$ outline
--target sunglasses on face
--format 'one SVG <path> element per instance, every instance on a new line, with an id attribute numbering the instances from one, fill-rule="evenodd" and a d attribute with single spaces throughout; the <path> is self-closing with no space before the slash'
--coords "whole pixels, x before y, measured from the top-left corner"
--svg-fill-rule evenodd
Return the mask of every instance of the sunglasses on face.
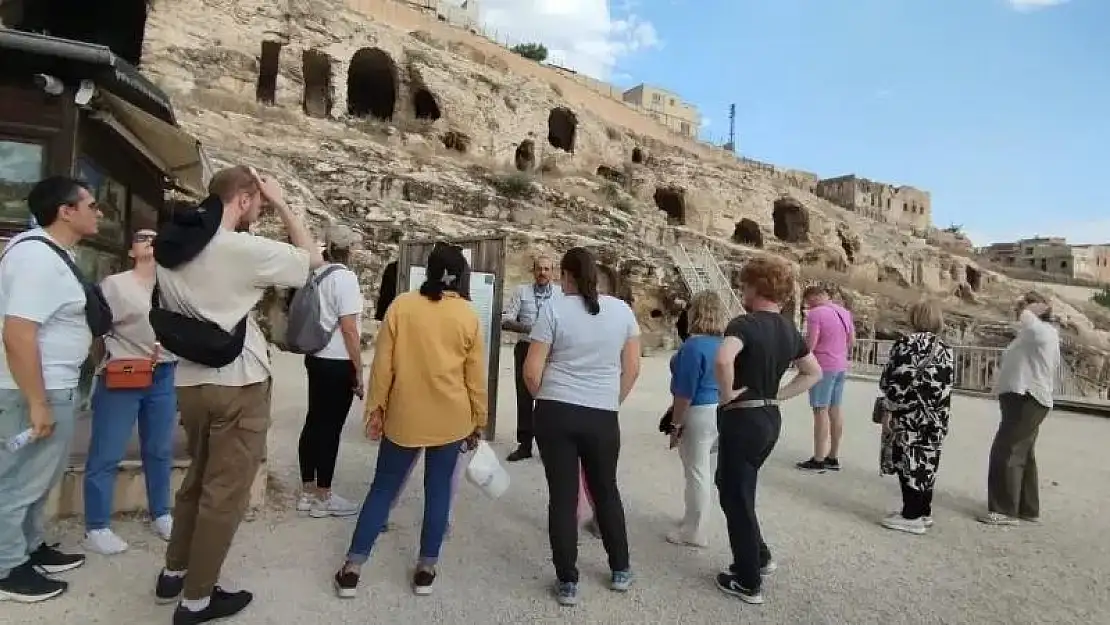
<path id="1" fill-rule="evenodd" d="M 134 243 L 146 243 L 155 241 L 156 235 L 154 234 L 150 234 L 145 233 L 141 234 L 136 234 L 133 239 Z"/>

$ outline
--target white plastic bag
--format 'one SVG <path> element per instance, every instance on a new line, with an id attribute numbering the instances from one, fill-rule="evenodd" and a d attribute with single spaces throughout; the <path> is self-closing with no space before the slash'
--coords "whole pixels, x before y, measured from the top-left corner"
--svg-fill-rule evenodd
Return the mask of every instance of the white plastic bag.
<path id="1" fill-rule="evenodd" d="M 510 481 L 509 475 L 497 457 L 493 450 L 486 441 L 479 441 L 467 467 L 466 474 L 468 481 L 478 487 L 488 496 L 495 499 L 504 494 L 509 487 Z"/>

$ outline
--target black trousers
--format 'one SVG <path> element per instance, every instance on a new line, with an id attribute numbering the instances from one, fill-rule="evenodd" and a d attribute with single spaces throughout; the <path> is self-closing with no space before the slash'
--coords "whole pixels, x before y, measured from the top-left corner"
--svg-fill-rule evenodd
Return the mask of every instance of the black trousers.
<path id="1" fill-rule="evenodd" d="M 517 440 L 520 447 L 528 450 L 532 450 L 534 435 L 534 419 L 535 401 L 525 384 L 523 374 L 523 367 L 530 343 L 526 341 L 519 341 L 514 347 L 514 359 L 517 408 Z"/>
<path id="2" fill-rule="evenodd" d="M 351 360 L 325 359 L 306 354 L 305 361 L 308 385 L 308 408 L 304 426 L 299 439 L 299 460 L 303 483 L 314 483 L 321 488 L 331 488 L 343 428 L 354 397 L 354 388 L 358 381 L 358 375 Z"/>
<path id="3" fill-rule="evenodd" d="M 922 490 L 916 490 L 909 486 L 906 479 L 899 477 L 903 502 L 902 517 L 911 520 L 932 515 L 932 502 L 934 489 Z"/>
<path id="4" fill-rule="evenodd" d="M 585 407 L 551 400 L 538 400 L 535 412 L 535 436 L 544 466 L 549 492 L 549 536 L 557 579 L 561 582 L 578 582 L 579 574 L 576 566 L 578 546 L 578 528 L 579 462 L 593 499 L 594 515 L 613 572 L 629 570 L 629 551 L 625 515 L 617 483 L 617 468 L 620 449 L 620 432 L 617 412 Z"/>
<path id="5" fill-rule="evenodd" d="M 762 536 L 755 509 L 758 472 L 777 443 L 781 428 L 781 415 L 778 406 L 724 410 L 718 411 L 719 454 L 716 480 L 722 509 L 726 518 L 728 534 L 734 561 L 730 569 L 744 587 L 754 592 L 761 587 L 760 569 L 771 561 L 771 554 Z"/>

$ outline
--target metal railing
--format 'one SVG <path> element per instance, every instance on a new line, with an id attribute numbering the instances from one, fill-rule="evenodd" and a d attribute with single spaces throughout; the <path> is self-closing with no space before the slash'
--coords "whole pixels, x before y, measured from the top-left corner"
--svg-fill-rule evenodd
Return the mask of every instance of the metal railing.
<path id="1" fill-rule="evenodd" d="M 953 347 L 955 363 L 955 388 L 970 391 L 992 393 L 1000 366 L 1003 348 L 957 345 Z M 888 340 L 856 339 L 851 353 L 852 373 L 879 377 L 889 359 L 890 349 L 894 342 Z M 1098 383 L 1088 380 L 1080 380 L 1071 367 L 1064 363 L 1058 368 L 1055 383 L 1055 397 L 1059 399 L 1082 400 L 1107 400 L 1107 394 L 1110 383 Z"/>
<path id="2" fill-rule="evenodd" d="M 741 302 L 730 282 L 721 269 L 716 259 L 704 245 L 691 251 L 679 242 L 671 252 L 683 281 L 692 295 L 704 290 L 713 290 L 720 296 L 730 318 L 742 313 L 743 309 Z"/>

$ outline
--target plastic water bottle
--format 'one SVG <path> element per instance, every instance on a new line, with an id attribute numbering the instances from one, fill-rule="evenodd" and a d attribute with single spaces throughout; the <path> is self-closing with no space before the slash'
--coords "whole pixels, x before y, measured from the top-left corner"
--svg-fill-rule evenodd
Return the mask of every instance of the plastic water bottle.
<path id="1" fill-rule="evenodd" d="M 9 452 L 15 453 L 34 440 L 33 429 L 29 428 L 19 434 L 7 440 L 5 444 Z"/>

